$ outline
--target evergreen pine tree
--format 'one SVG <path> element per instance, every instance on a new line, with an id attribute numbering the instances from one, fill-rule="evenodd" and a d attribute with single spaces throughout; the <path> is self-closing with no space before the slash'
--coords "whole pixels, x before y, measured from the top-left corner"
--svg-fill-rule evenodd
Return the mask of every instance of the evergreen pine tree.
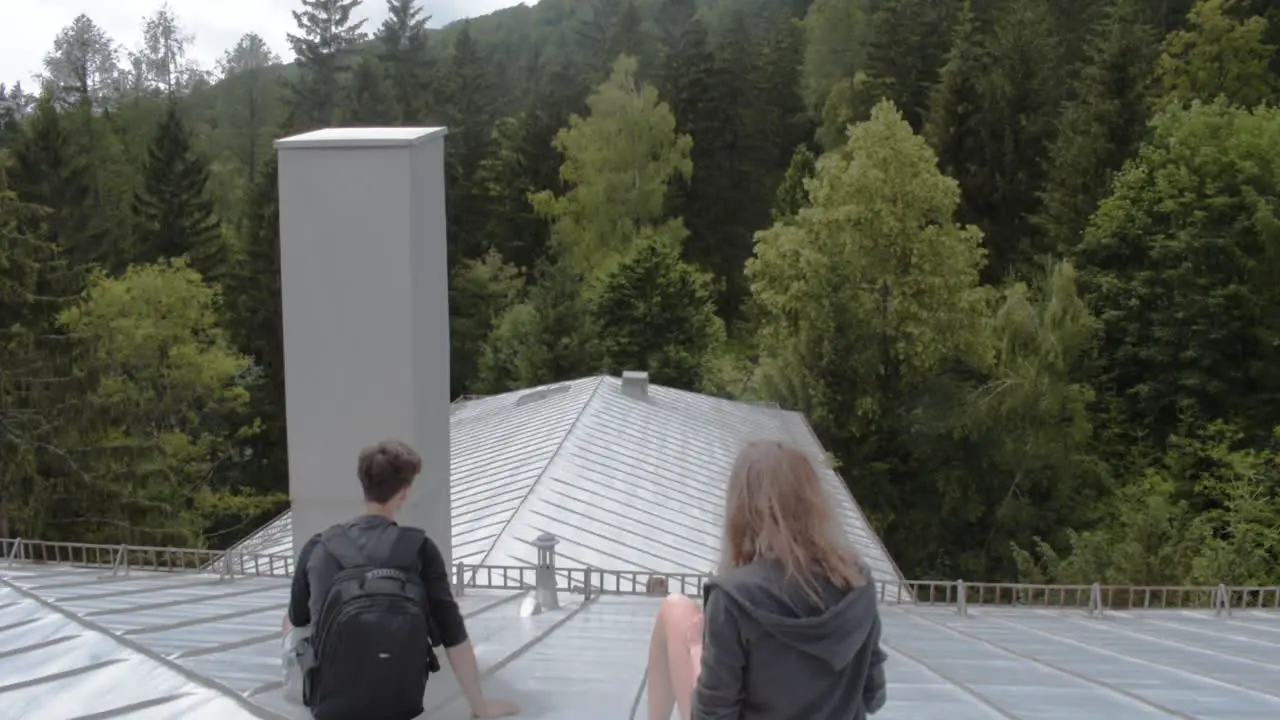
<path id="1" fill-rule="evenodd" d="M 103 234 L 97 228 L 92 202 L 93 192 L 91 169 L 76 151 L 76 146 L 50 96 L 46 95 L 38 101 L 34 112 L 11 151 L 11 165 L 7 173 L 11 189 L 22 203 L 47 208 L 51 213 L 42 227 L 43 239 L 73 268 L 85 269 L 89 264 L 108 262 L 111 248 L 104 247 Z M 84 277 L 63 288 L 59 295 L 78 294 Z"/>
<path id="2" fill-rule="evenodd" d="M 916 133 L 922 129 L 928 112 L 930 93 L 938 81 L 939 73 L 945 61 L 952 30 L 960 10 L 961 3 L 956 0 L 891 0 L 882 5 L 873 18 L 874 29 L 866 61 L 866 73 L 876 81 L 877 94 L 892 100 Z"/>
<path id="3" fill-rule="evenodd" d="M 288 34 L 288 40 L 297 58 L 298 78 L 291 83 L 293 105 L 292 120 L 298 129 L 309 129 L 333 125 L 339 109 L 342 81 L 351 68 L 346 56 L 353 46 L 367 38 L 362 29 L 366 20 L 352 21 L 352 15 L 355 9 L 362 5 L 362 0 L 300 0 L 303 10 L 292 12 L 300 34 Z"/>
<path id="4" fill-rule="evenodd" d="M 446 145 L 448 181 L 447 188 L 449 212 L 450 266 L 455 266 L 460 259 L 479 257 L 484 251 L 481 238 L 486 214 L 482 208 L 485 196 L 481 188 L 476 185 L 476 174 L 489 149 L 494 120 L 492 102 L 493 79 L 486 64 L 486 58 L 472 35 L 468 24 L 464 24 L 455 36 L 447 66 L 447 82 L 442 110 L 450 129 L 449 141 Z"/>
<path id="5" fill-rule="evenodd" d="M 989 258 L 983 280 L 995 284 L 1007 275 L 1035 269 L 1045 247 L 1031 218 L 1040 210 L 1039 194 L 1044 187 L 1045 157 L 1056 132 L 1056 123 L 1063 94 L 1059 76 L 1063 53 L 1056 37 L 1047 0 L 1011 0 L 1004 8 L 990 38 L 991 64 L 982 82 L 986 168 L 992 176 L 989 210 L 981 222 Z"/>
<path id="6" fill-rule="evenodd" d="M 609 54 L 616 58 L 620 55 L 628 55 L 639 58 L 644 56 L 645 38 L 642 29 L 641 18 L 635 0 L 626 0 L 615 24 L 611 31 L 609 39 Z"/>
<path id="7" fill-rule="evenodd" d="M 227 282 L 226 296 L 234 318 L 229 327 L 233 341 L 240 350 L 251 358 L 256 371 L 250 381 L 250 415 L 261 420 L 263 429 L 247 441 L 251 447 L 248 475 L 251 485 L 263 491 L 278 492 L 287 490 L 288 465 L 284 406 L 283 321 L 281 301 L 279 237 L 278 160 L 274 153 L 263 165 L 262 172 L 248 191 L 244 250 Z"/>
<path id="8" fill-rule="evenodd" d="M 395 108 L 397 122 L 405 124 L 424 121 L 428 105 L 427 98 L 428 86 L 426 80 L 432 68 L 431 61 L 427 55 L 427 42 L 426 26 L 432 16 L 423 14 L 417 0 L 387 0 L 388 16 L 378 30 L 377 37 L 381 44 L 381 59 L 388 76 L 389 91 Z"/>
<path id="9" fill-rule="evenodd" d="M 593 87 L 606 79 L 617 56 L 614 52 L 614 40 L 624 6 L 623 0 L 582 0 L 583 18 L 573 29 L 573 41 L 576 64 L 580 69 L 583 85 Z"/>
<path id="10" fill-rule="evenodd" d="M 386 68 L 376 56 L 368 55 L 360 59 L 355 69 L 349 90 L 350 100 L 344 104 L 344 123 L 351 126 L 380 127 L 394 124 L 399 118 L 399 109 L 387 81 Z"/>
<path id="11" fill-rule="evenodd" d="M 662 0 L 657 9 L 654 22 L 657 32 L 657 40 L 661 51 L 664 57 L 668 56 L 672 48 L 677 47 L 680 43 L 681 36 L 685 33 L 688 24 L 694 17 L 697 12 L 698 6 L 697 0 Z"/>
<path id="12" fill-rule="evenodd" d="M 691 179 L 673 178 L 669 189 L 668 210 L 672 216 L 683 215 L 690 233 L 686 246 L 691 257 L 710 266 L 711 253 L 723 238 L 723 231 L 716 219 L 716 198 L 725 199 L 732 190 L 720 162 L 727 152 L 725 145 L 732 115 L 723 86 L 717 82 L 716 60 L 711 48 L 706 27 L 690 0 L 667 0 L 662 9 L 665 19 L 679 32 L 665 41 L 656 83 L 660 95 L 669 105 L 679 130 L 694 139 L 691 158 L 697 172 Z"/>
<path id="13" fill-rule="evenodd" d="M 192 267 L 209 281 L 220 281 L 226 271 L 224 246 L 213 204 L 206 191 L 209 175 L 207 167 L 191 146 L 191 136 L 182 119 L 177 105 L 170 102 L 155 133 L 144 163 L 142 185 L 135 194 L 134 210 L 138 233 L 134 262 L 149 263 L 168 258 L 187 256 Z"/>
<path id="14" fill-rule="evenodd" d="M 930 110 L 924 134 L 938 157 L 939 166 L 943 173 L 959 182 L 961 197 L 957 212 L 957 221 L 968 224 L 977 222 L 986 215 L 992 190 L 985 168 L 988 159 L 983 146 L 983 120 L 981 100 L 981 82 L 990 65 L 989 54 L 980 35 L 980 28 L 969 0 L 965 0 L 953 33 L 950 48 L 938 82 L 931 95 Z"/>
<path id="15" fill-rule="evenodd" d="M 1086 64 L 1073 90 L 1074 99 L 1065 106 L 1059 122 L 1059 133 L 1051 150 L 1047 183 L 1043 197 L 1044 209 L 1037 219 L 1046 240 L 1046 248 L 1053 252 L 1067 252 L 1076 246 L 1100 200 L 1110 194 L 1111 179 L 1126 160 L 1134 155 L 1146 131 L 1152 94 L 1152 79 L 1159 51 L 1158 31 L 1143 21 L 1144 10 L 1142 0 L 1117 0 L 1091 36 Z"/>
<path id="16" fill-rule="evenodd" d="M 704 361 L 724 338 L 723 324 L 716 315 L 712 285 L 705 273 L 680 259 L 678 247 L 668 243 L 642 241 L 602 281 L 590 304 L 593 325 L 596 329 L 595 348 L 605 370 L 614 375 L 635 367 L 647 368 L 654 383 L 692 390 L 702 387 Z"/>
<path id="17" fill-rule="evenodd" d="M 795 151 L 784 179 L 779 186 L 772 212 L 773 222 L 782 222 L 797 215 L 803 208 L 808 206 L 810 201 L 807 184 L 816 171 L 817 159 L 807 146 L 801 145 Z"/>

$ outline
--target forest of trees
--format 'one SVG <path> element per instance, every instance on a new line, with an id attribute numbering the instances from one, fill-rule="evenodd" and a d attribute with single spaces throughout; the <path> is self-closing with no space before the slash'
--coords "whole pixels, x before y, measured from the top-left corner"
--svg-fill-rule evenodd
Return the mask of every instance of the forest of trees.
<path id="1" fill-rule="evenodd" d="M 377 28 L 352 19 L 362 0 L 298 0 L 290 48 L 272 48 L 249 32 L 211 69 L 189 61 L 192 34 L 166 5 L 121 44 L 83 15 L 52 39 L 39 89 L 0 85 L 0 535 L 110 543 L 226 546 L 283 507 L 287 488 L 279 289 L 277 183 L 272 139 L 324 125 L 447 125 L 452 394 L 486 394 L 605 372 L 645 368 L 656 383 L 804 411 L 905 574 L 922 578 L 1161 584 L 1280 584 L 1280 41 L 1280 6 L 1269 0 L 548 0 L 428 31 L 429 0 L 386 0 L 387 19 Z"/>

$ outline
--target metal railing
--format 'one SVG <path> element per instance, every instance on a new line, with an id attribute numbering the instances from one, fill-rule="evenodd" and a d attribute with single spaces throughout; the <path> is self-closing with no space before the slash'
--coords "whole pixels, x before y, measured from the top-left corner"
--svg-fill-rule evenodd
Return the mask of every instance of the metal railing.
<path id="1" fill-rule="evenodd" d="M 703 586 L 710 576 L 705 574 L 605 570 L 594 568 L 554 568 L 558 590 L 593 597 L 603 594 L 646 595 L 655 580 L 662 580 L 666 591 L 696 597 L 701 595 Z M 504 590 L 533 589 L 536 585 L 537 568 L 531 565 L 523 566 L 470 565 L 456 563 L 453 581 L 455 594 L 463 594 L 469 589 Z"/>
<path id="2" fill-rule="evenodd" d="M 116 545 L 0 538 L 0 554 L 8 568 L 19 562 L 38 564 L 57 564 L 75 567 L 108 569 L 112 575 L 127 574 L 134 570 L 152 572 L 170 572 L 212 574 L 222 577 L 249 576 L 288 576 L 292 574 L 294 561 L 291 556 L 188 548 Z"/>
<path id="3" fill-rule="evenodd" d="M 1091 584 L 1066 585 L 953 581 L 901 581 L 889 578 L 878 583 L 879 600 L 886 605 L 950 607 L 965 615 L 971 607 L 1073 609 L 1097 615 L 1110 611 L 1153 609 L 1211 610 L 1220 615 L 1237 610 L 1280 610 L 1280 586 L 1138 586 Z M 0 558 L 11 569 L 16 563 L 53 564 L 110 570 L 113 576 L 134 571 L 199 573 L 232 579 L 238 576 L 292 576 L 294 560 L 290 555 L 201 549 L 96 544 L 0 538 Z M 590 598 L 602 595 L 649 595 L 659 580 L 664 591 L 699 597 L 709 574 L 552 567 L 558 590 Z M 471 565 L 456 563 L 452 579 L 456 595 L 472 590 L 530 590 L 537 586 L 537 568 L 533 565 Z"/>

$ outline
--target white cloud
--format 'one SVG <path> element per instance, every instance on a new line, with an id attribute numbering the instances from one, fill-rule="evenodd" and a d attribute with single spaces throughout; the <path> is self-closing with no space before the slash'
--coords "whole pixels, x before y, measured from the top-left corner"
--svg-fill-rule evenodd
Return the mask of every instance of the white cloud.
<path id="1" fill-rule="evenodd" d="M 163 0 L 0 0 L 0 82 L 22 81 L 27 85 L 42 69 L 43 56 L 51 49 L 56 34 L 80 14 L 87 14 L 118 43 L 133 48 L 140 39 L 142 20 L 161 6 Z M 274 51 L 287 58 L 291 56 L 285 35 L 296 28 L 290 11 L 301 7 L 299 0 L 169 0 L 169 4 L 188 32 L 195 33 L 195 42 L 188 54 L 207 69 L 246 32 L 258 32 Z M 504 7 L 520 4 L 520 0 L 423 0 L 424 11 L 432 16 L 431 25 L 436 27 L 466 16 L 479 16 Z M 377 25 L 386 15 L 385 0 L 365 0 L 364 6 L 357 10 L 358 16 L 371 19 L 367 25 Z"/>

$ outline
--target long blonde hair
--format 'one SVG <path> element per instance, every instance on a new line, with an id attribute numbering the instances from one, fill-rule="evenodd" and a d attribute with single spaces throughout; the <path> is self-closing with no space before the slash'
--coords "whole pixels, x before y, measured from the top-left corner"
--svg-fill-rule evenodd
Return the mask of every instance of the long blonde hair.
<path id="1" fill-rule="evenodd" d="M 796 448 L 774 441 L 756 441 L 747 444 L 738 455 L 727 484 L 724 536 L 720 571 L 724 572 L 750 563 L 759 557 L 780 562 L 788 579 L 797 579 L 811 599 L 820 603 L 819 578 L 823 577 L 842 590 L 866 585 L 858 555 L 842 538 L 840 524 L 812 461 Z"/>

